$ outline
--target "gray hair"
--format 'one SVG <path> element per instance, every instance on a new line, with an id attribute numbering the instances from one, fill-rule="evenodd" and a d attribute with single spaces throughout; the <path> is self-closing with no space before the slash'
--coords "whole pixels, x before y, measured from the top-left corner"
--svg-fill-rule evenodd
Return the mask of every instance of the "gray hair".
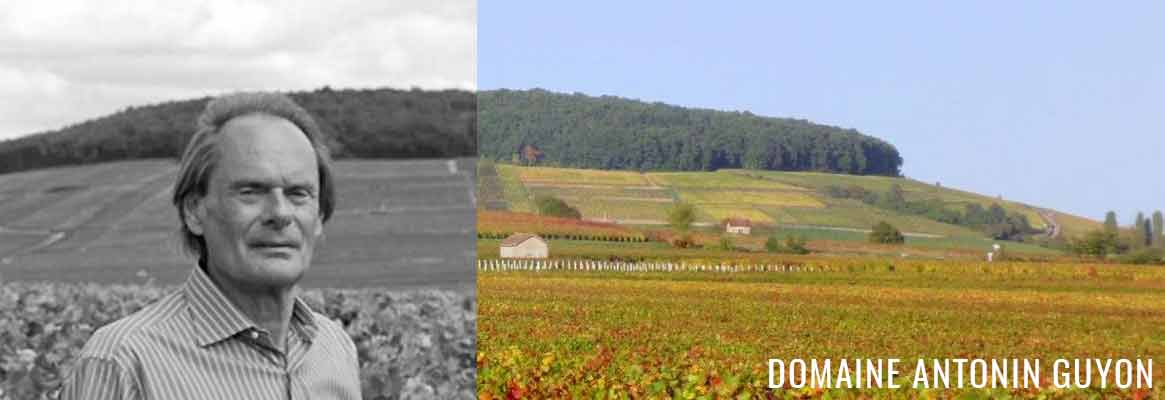
<path id="1" fill-rule="evenodd" d="M 274 93 L 238 93 L 219 97 L 211 100 L 197 120 L 197 130 L 191 138 L 182 156 L 176 182 L 174 186 L 172 202 L 177 209 L 179 218 L 181 243 L 185 251 L 197 256 L 201 262 L 206 258 L 206 246 L 204 238 L 191 232 L 186 224 L 186 206 L 191 199 L 204 197 L 207 193 L 209 180 L 220 157 L 218 141 L 213 139 L 217 137 L 223 126 L 233 118 L 251 114 L 264 114 L 288 120 L 302 131 L 312 145 L 316 157 L 320 187 L 319 204 L 323 221 L 327 222 L 334 210 L 335 193 L 330 154 L 324 143 L 322 132 L 309 113 L 285 95 Z"/>

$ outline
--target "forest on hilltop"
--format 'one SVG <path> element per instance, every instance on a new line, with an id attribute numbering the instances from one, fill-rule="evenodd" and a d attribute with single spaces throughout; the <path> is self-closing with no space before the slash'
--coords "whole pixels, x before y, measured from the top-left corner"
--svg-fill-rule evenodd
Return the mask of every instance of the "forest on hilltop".
<path id="1" fill-rule="evenodd" d="M 659 103 L 650 103 L 610 96 L 594 97 L 581 94 L 560 94 L 539 89 L 518 91 L 502 89 L 478 92 L 480 152 L 483 158 L 532 164 L 567 167 L 639 170 L 712 170 L 727 168 L 825 172 L 851 174 L 899 176 L 903 160 L 894 145 L 851 129 L 844 129 L 796 119 L 764 117 L 747 112 L 730 112 L 687 108 Z"/>
<path id="2" fill-rule="evenodd" d="M 325 87 L 314 91 L 287 93 L 291 98 L 310 112 L 324 132 L 329 147 L 335 158 L 399 158 L 476 156 L 476 101 L 474 92 L 455 90 L 433 91 L 384 89 L 338 90 Z M 56 166 L 141 158 L 177 158 L 195 130 L 195 121 L 210 98 L 200 98 L 135 107 L 59 129 L 16 139 L 0 142 L 0 173 Z"/>

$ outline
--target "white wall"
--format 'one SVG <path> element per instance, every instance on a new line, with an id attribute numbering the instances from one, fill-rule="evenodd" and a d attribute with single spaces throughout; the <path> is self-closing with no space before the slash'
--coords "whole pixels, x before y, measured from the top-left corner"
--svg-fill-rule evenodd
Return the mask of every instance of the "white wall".
<path id="1" fill-rule="evenodd" d="M 535 239 L 529 239 L 514 247 L 501 247 L 500 254 L 502 258 L 548 258 L 548 246 L 539 240 Z"/>

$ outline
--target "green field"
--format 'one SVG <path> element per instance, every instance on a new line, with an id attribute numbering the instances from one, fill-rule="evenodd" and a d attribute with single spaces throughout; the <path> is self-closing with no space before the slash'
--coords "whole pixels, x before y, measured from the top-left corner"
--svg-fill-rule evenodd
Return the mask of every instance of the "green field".
<path id="1" fill-rule="evenodd" d="M 1026 205 L 902 178 L 777 171 L 725 170 L 713 172 L 652 172 L 646 173 L 521 166 L 497 164 L 498 186 L 511 209 L 517 211 L 532 211 L 531 199 L 536 195 L 554 196 L 577 208 L 585 219 L 613 220 L 623 224 L 659 227 L 666 225 L 667 211 L 677 200 L 693 204 L 697 210 L 696 220 L 708 234 L 714 225 L 729 217 L 748 218 L 763 230 L 770 226 L 783 229 L 868 230 L 877 222 L 886 221 L 906 233 L 919 239 L 918 244 L 929 249 L 949 245 L 953 250 L 983 252 L 982 232 L 965 227 L 938 222 L 924 217 L 885 210 L 853 199 L 832 198 L 823 193 L 825 187 L 856 185 L 875 192 L 885 192 L 892 184 L 900 184 L 908 200 L 938 199 L 952 209 L 961 210 L 964 204 L 975 203 L 986 207 L 996 202 L 1010 212 L 1023 213 L 1035 228 L 1045 227 L 1038 210 Z M 1070 236 L 1099 226 L 1097 222 L 1056 212 L 1064 236 Z M 1049 255 L 1057 252 L 1016 242 L 1013 247 L 1032 254 Z M 865 237 L 860 233 L 835 234 L 840 240 L 864 241 Z"/>
<path id="2" fill-rule="evenodd" d="M 184 278 L 193 262 L 179 252 L 176 239 L 177 219 L 168 195 L 177 169 L 171 160 L 144 160 L 55 168 L 0 175 L 0 279 L 15 280 L 85 281 L 114 283 L 143 281 L 139 274 L 155 278 L 160 284 L 176 284 Z M 336 162 L 337 207 L 303 283 L 309 287 L 470 287 L 473 282 L 474 238 L 473 159 L 453 160 L 344 160 Z"/>
<path id="3" fill-rule="evenodd" d="M 477 176 L 475 184 L 475 193 L 478 201 L 483 209 L 490 210 L 508 210 L 509 206 L 504 197 L 504 191 L 496 169 L 496 165 L 491 162 L 486 164 L 478 160 L 477 167 Z"/>
<path id="4" fill-rule="evenodd" d="M 720 172 L 760 178 L 780 183 L 811 189 L 820 192 L 830 185 L 843 187 L 855 185 L 872 192 L 885 193 L 895 182 L 902 188 L 906 199 L 913 201 L 935 198 L 942 200 L 952 209 L 961 210 L 964 204 L 975 203 L 985 207 L 997 203 L 1009 212 L 1017 212 L 1026 216 L 1033 227 L 1044 229 L 1045 225 L 1037 210 L 1028 205 L 1011 201 L 903 178 L 896 178 L 877 176 L 861 176 L 803 172 L 739 170 L 725 170 Z M 1099 227 L 1099 223 L 1092 221 L 1057 221 L 1064 225 L 1064 234 L 1073 236 Z"/>
<path id="5" fill-rule="evenodd" d="M 698 172 L 663 172 L 659 173 L 648 173 L 649 178 L 662 185 L 682 189 L 705 189 L 738 190 L 789 191 L 805 191 L 805 187 L 785 184 L 770 180 L 764 180 L 751 178 L 737 174 Z"/>
<path id="6" fill-rule="evenodd" d="M 498 179 L 501 184 L 503 192 L 503 197 L 509 207 L 509 211 L 524 212 L 533 212 L 534 210 L 531 197 L 522 183 L 518 175 L 519 167 L 497 163 L 496 167 Z"/>
<path id="7" fill-rule="evenodd" d="M 528 193 L 535 196 L 540 195 L 547 195 L 556 197 L 577 208 L 586 218 L 641 219 L 661 220 L 666 218 L 665 209 L 673 203 L 671 192 L 666 190 L 651 190 L 638 187 L 604 186 L 590 187 L 550 186 L 546 185 L 527 188 Z"/>
<path id="8" fill-rule="evenodd" d="M 814 225 L 834 227 L 860 227 L 868 229 L 880 221 L 888 221 L 903 232 L 916 232 L 950 236 L 962 236 L 983 237 L 980 233 L 965 227 L 942 223 L 919 216 L 900 214 L 868 205 L 856 200 L 844 199 L 825 199 L 827 205 L 822 208 L 797 208 L 791 207 L 779 208 L 767 207 L 762 209 L 778 218 L 779 223 L 793 225 Z"/>
<path id="9" fill-rule="evenodd" d="M 749 220 L 754 224 L 770 224 L 776 222 L 769 214 L 754 206 L 741 206 L 706 204 L 699 204 L 697 207 L 697 221 L 715 224 L 718 224 L 722 221 L 729 218 L 744 218 Z"/>
<path id="10" fill-rule="evenodd" d="M 604 185 L 627 186 L 646 186 L 650 184 L 642 174 L 626 171 L 613 171 L 567 168 L 533 167 L 526 167 L 518 170 L 519 179 L 527 183 L 548 183 L 558 185 L 562 184 L 579 185 Z"/>
<path id="11" fill-rule="evenodd" d="M 803 192 L 791 191 L 752 191 L 728 189 L 712 190 L 704 189 L 702 190 L 680 190 L 679 195 L 681 200 L 698 205 L 739 205 L 762 206 L 801 207 L 814 208 L 824 207 L 823 203 L 811 195 Z"/>
<path id="12" fill-rule="evenodd" d="M 478 391 L 483 397 L 500 398 L 519 392 L 529 397 L 601 397 L 613 395 L 637 398 L 763 398 L 767 391 L 766 359 L 915 358 L 1031 358 L 1045 360 L 1047 366 L 1055 358 L 1154 358 L 1165 353 L 1165 268 L 1079 264 L 837 260 L 850 265 L 839 272 L 736 273 L 479 272 Z M 1145 392 L 1090 389 L 993 390 L 943 391 L 837 389 L 825 393 L 798 391 L 775 393 L 781 398 L 827 397 L 832 398 L 898 397 L 951 398 L 955 396 L 1036 398 L 1041 396 L 1099 398 L 1165 395 L 1165 368 L 1153 369 L 1154 390 Z"/>

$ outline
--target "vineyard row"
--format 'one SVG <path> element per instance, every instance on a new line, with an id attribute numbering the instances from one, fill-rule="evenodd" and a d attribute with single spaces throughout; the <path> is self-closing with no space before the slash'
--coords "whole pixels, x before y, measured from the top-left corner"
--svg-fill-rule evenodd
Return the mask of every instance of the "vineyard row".
<path id="1" fill-rule="evenodd" d="M 557 233 L 534 230 L 532 232 L 548 240 L 579 240 L 640 243 L 650 241 L 646 236 L 639 234 L 595 234 L 573 233 Z M 476 234 L 478 239 L 504 239 L 515 233 L 502 231 L 500 232 L 480 231 Z"/>
<path id="2" fill-rule="evenodd" d="M 631 262 L 559 259 L 538 260 L 534 259 L 477 259 L 477 270 L 482 271 L 584 271 L 609 272 L 706 272 L 729 273 L 752 272 L 819 272 L 840 270 L 833 267 L 822 265 L 779 264 L 721 264 L 658 262 Z"/>

